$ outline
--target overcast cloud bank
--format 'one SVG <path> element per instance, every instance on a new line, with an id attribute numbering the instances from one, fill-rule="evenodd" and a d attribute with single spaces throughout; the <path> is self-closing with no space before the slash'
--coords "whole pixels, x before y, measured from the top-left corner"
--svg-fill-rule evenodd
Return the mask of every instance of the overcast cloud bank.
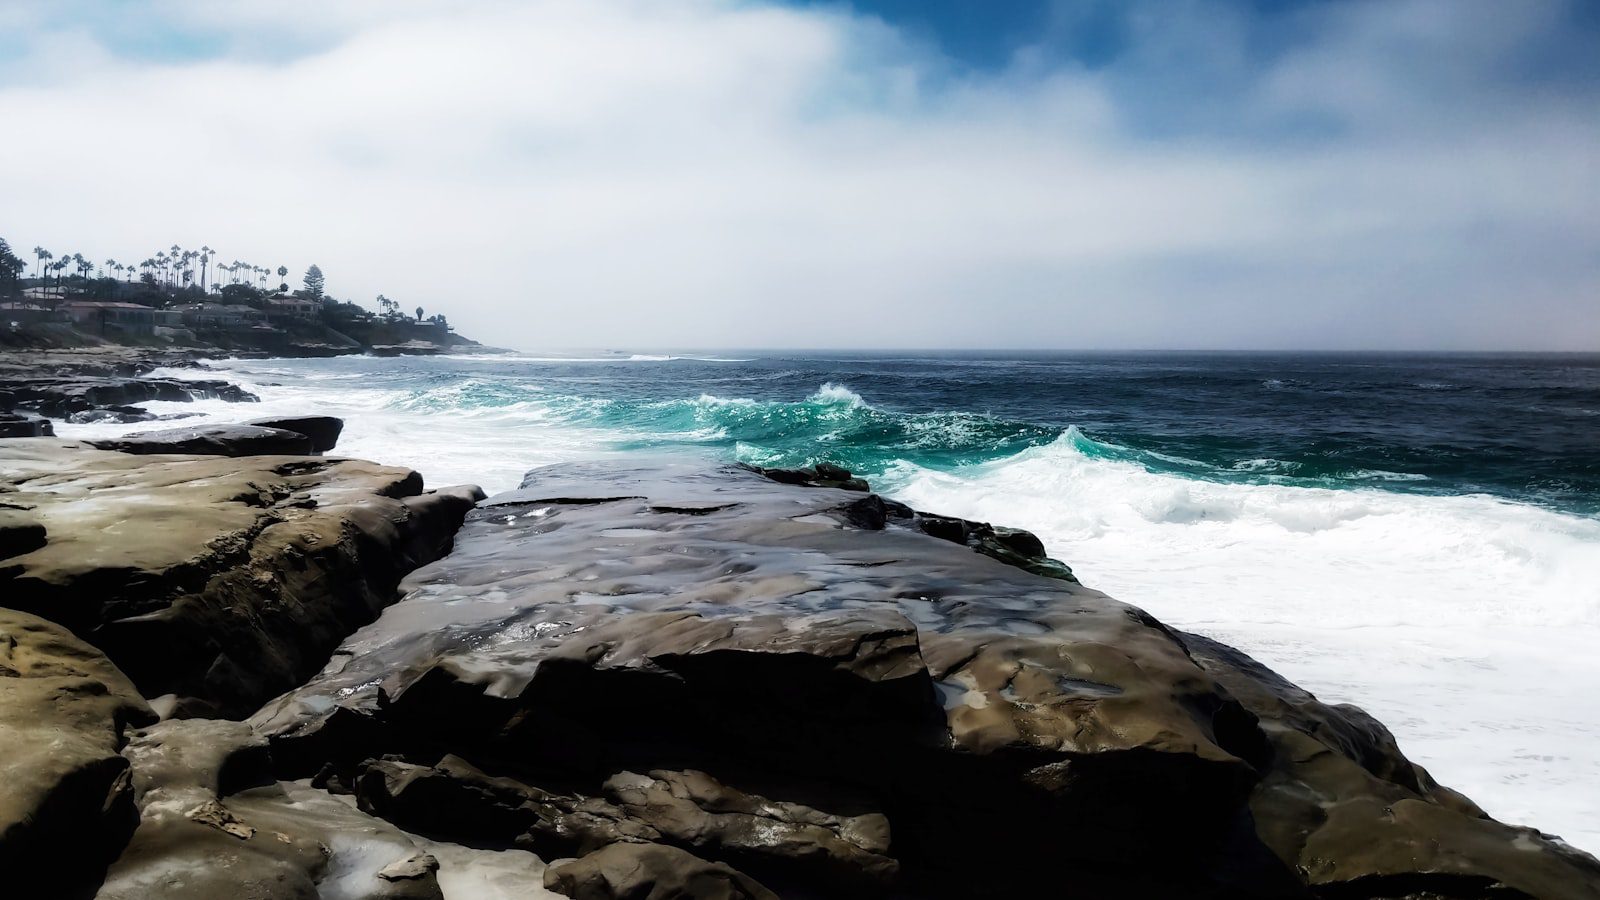
<path id="1" fill-rule="evenodd" d="M 173 242 L 294 269 L 321 263 L 333 294 L 367 303 L 377 293 L 445 312 L 465 334 L 509 346 L 1600 349 L 1600 78 L 1580 59 L 1598 32 L 1574 28 L 1574 3 L 1413 0 L 1314 5 L 1279 19 L 1273 52 L 1260 53 L 1260 23 L 1231 4 L 1203 1 L 1129 16 L 1125 46 L 1105 65 L 1052 55 L 1052 34 L 1021 42 L 1003 66 L 969 67 L 923 35 L 850 9 L 686 0 L 541 0 L 537 2 L 152 2 L 22 2 L 0 7 L 0 232 L 18 247 L 122 257 Z"/>

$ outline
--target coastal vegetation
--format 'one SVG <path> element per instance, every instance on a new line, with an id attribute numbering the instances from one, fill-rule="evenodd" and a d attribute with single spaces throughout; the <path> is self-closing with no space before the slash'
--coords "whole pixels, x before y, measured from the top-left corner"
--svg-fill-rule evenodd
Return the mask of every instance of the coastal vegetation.
<path id="1" fill-rule="evenodd" d="M 379 294 L 372 308 L 328 292 L 326 274 L 317 263 L 307 266 L 298 288 L 290 288 L 288 265 L 224 257 L 208 244 L 194 250 L 175 243 L 132 263 L 76 251 L 59 253 L 38 244 L 24 254 L 0 237 L 0 343 L 19 345 L 72 343 L 75 338 L 135 344 L 157 343 L 293 352 L 287 348 L 334 352 L 359 352 L 377 347 L 442 346 L 468 342 L 455 336 L 445 314 L 426 315 L 422 305 L 407 313 L 399 302 Z"/>

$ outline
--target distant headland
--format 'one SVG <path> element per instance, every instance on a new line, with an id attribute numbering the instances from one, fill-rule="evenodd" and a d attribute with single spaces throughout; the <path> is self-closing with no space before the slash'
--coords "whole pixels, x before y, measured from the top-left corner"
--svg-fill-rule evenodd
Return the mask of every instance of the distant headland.
<path id="1" fill-rule="evenodd" d="M 38 245 L 25 258 L 0 237 L 0 347 L 47 349 L 115 345 L 287 356 L 380 355 L 428 355 L 449 352 L 494 352 L 454 331 L 445 314 L 417 306 L 411 310 L 381 294 L 375 298 L 376 311 L 326 293 L 324 271 L 314 263 L 304 271 L 299 289 L 290 289 L 288 266 L 265 266 L 242 260 L 226 261 L 209 246 L 189 250 L 175 244 L 133 264 L 110 258 L 98 262 L 81 252 L 57 254 Z"/>

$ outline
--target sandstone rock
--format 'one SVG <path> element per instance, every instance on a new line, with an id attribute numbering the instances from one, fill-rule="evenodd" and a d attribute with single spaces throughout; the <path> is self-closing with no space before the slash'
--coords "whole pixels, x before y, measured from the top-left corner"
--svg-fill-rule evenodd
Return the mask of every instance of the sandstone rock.
<path id="1" fill-rule="evenodd" d="M 1593 862 L 1532 831 L 1506 828 L 1422 776 L 1366 716 L 1277 701 L 1279 679 L 1242 657 L 1223 655 L 1039 564 L 1037 539 L 987 525 L 907 512 L 851 492 L 778 482 L 757 471 L 684 462 L 611 461 L 546 468 L 470 513 L 452 554 L 410 575 L 403 600 L 346 640 L 322 674 L 265 707 L 251 720 L 271 739 L 281 776 L 328 771 L 332 780 L 352 784 L 372 811 L 412 823 L 428 808 L 447 809 L 430 837 L 501 841 L 520 830 L 526 846 L 596 848 L 592 863 L 552 865 L 550 882 L 577 890 L 614 890 L 599 871 L 609 859 L 641 871 L 698 871 L 695 858 L 728 864 L 794 896 L 919 896 L 1247 897 L 1374 896 L 1595 898 Z M 496 823 L 494 836 L 474 831 L 473 808 Z M 440 761 L 453 753 L 496 774 Z M 1446 835 L 1451 847 L 1426 848 L 1427 834 Z M 880 879 L 865 889 L 840 872 Z"/>
<path id="2" fill-rule="evenodd" d="M 771 468 L 740 464 L 745 468 L 779 483 L 865 492 L 871 490 L 868 482 L 852 474 L 849 470 L 835 464 L 823 462 L 811 468 Z"/>
<path id="3" fill-rule="evenodd" d="M 154 721 L 154 715 L 125 676 L 103 655 L 62 628 L 25 613 L 0 608 L 0 871 L 8 897 L 81 897 L 91 892 L 108 865 L 127 841 L 138 821 L 126 760 L 119 755 L 125 727 Z"/>
<path id="4" fill-rule="evenodd" d="M 970 547 L 980 553 L 1037 574 L 1069 581 L 1077 581 L 1069 566 L 1048 557 L 1042 541 L 1030 532 L 951 517 L 917 512 L 904 504 L 872 496 L 847 504 L 844 510 L 851 523 L 861 527 L 875 530 L 891 519 L 910 520 L 913 526 L 931 536 Z M 812 469 L 766 468 L 740 464 L 743 468 L 783 484 L 842 489 L 864 492 L 871 490 L 866 481 L 855 477 L 846 469 L 829 463 L 820 463 Z"/>
<path id="5" fill-rule="evenodd" d="M 150 401 L 190 402 L 196 399 L 219 399 L 230 402 L 254 402 L 259 398 L 225 381 L 164 378 L 64 375 L 44 375 L 18 378 L 7 382 L 0 390 L 0 405 L 24 408 L 55 418 L 66 418 L 74 414 L 107 407 L 123 407 Z"/>
<path id="6" fill-rule="evenodd" d="M 443 900 L 436 878 L 438 862 L 392 826 L 364 815 L 324 793 L 297 785 L 280 785 L 272 780 L 265 744 L 244 723 L 174 719 L 136 733 L 124 752 L 130 761 L 142 817 L 128 847 L 111 868 L 97 895 L 102 900 L 212 900 L 236 896 L 267 900 L 358 896 L 367 900 Z"/>
<path id="7" fill-rule="evenodd" d="M 302 416 L 252 419 L 243 424 L 289 431 L 305 435 L 311 439 L 314 452 L 321 453 L 334 449 L 344 426 L 343 420 L 337 417 L 310 415 Z"/>
<path id="8" fill-rule="evenodd" d="M 1273 767 L 1256 786 L 1250 802 L 1258 833 L 1275 854 L 1301 872 L 1320 897 L 1600 897 L 1600 862 L 1535 830 L 1498 823 L 1464 797 L 1435 783 L 1427 771 L 1404 758 L 1387 728 L 1355 706 L 1327 706 L 1233 648 L 1197 635 L 1183 634 L 1193 658 L 1259 718 L 1272 746 Z"/>
<path id="9" fill-rule="evenodd" d="M 251 425 L 200 425 L 135 433 L 112 439 L 89 441 L 91 445 L 100 449 L 137 454 L 167 454 L 210 455 L 234 457 L 264 455 L 308 456 L 315 452 L 313 439 L 299 432 Z"/>
<path id="10" fill-rule="evenodd" d="M 613 844 L 579 859 L 552 865 L 545 873 L 545 886 L 575 900 L 777 900 L 777 895 L 743 874 L 725 865 L 708 862 L 679 849 L 655 844 Z"/>
<path id="11" fill-rule="evenodd" d="M 458 757 L 448 756 L 432 768 L 390 759 L 363 762 L 355 789 L 362 810 L 381 816 L 409 830 L 480 844 L 525 847 L 547 858 L 586 853 L 615 842 L 662 842 L 730 862 L 758 876 L 826 882 L 848 892 L 870 890 L 894 883 L 899 865 L 889 855 L 889 823 L 881 812 L 832 813 L 793 801 L 777 801 L 727 785 L 702 772 L 657 770 L 648 774 L 621 772 L 604 781 L 597 796 L 543 790 L 511 778 L 489 776 Z M 849 808 L 860 811 L 862 803 L 853 801 Z"/>
<path id="12" fill-rule="evenodd" d="M 0 410 L 13 407 L 76 423 L 147 421 L 158 417 L 131 405 L 155 400 L 186 402 L 201 398 L 250 403 L 258 398 L 225 381 L 210 379 L 196 380 L 153 376 L 149 373 L 160 367 L 194 367 L 197 351 L 160 351 L 143 348 L 104 346 L 72 350 L 0 352 Z M 48 428 L 13 436 L 51 436 Z"/>
<path id="13" fill-rule="evenodd" d="M 5 509 L 0 509 L 0 561 L 34 550 L 45 545 L 47 541 L 47 533 L 45 527 L 24 511 Z"/>
<path id="14" fill-rule="evenodd" d="M 847 814 L 830 813 L 802 803 L 776 800 L 730 787 L 704 772 L 658 770 L 645 774 L 621 772 L 604 782 L 605 795 L 627 815 L 658 834 L 657 842 L 670 843 L 713 858 L 729 860 L 744 870 L 782 878 L 828 882 L 845 890 L 872 891 L 896 882 L 899 865 L 890 855 L 890 825 L 886 816 L 876 811 Z M 859 810 L 859 801 L 850 805 Z"/>
<path id="15" fill-rule="evenodd" d="M 394 585 L 405 572 L 448 551 L 456 527 L 482 493 L 470 486 L 424 493 L 417 473 L 358 461 L 264 457 L 226 458 L 129 455 L 46 438 L 0 444 L 0 470 L 21 482 L 6 502 L 33 507 L 25 514 L 48 530 L 48 543 L 0 563 L 0 605 L 21 609 L 65 625 L 104 650 L 148 697 L 172 694 L 170 707 L 192 714 L 246 715 L 264 700 L 298 684 L 321 667 L 340 640 L 392 601 Z"/>
<path id="16" fill-rule="evenodd" d="M 0 438 L 50 436 L 54 434 L 53 426 L 46 418 L 26 413 L 0 413 Z"/>

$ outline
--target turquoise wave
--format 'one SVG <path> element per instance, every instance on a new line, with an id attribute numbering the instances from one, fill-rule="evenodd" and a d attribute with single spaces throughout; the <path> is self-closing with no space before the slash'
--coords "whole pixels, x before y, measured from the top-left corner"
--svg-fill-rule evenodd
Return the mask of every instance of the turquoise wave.
<path id="1" fill-rule="evenodd" d="M 798 402 L 712 396 L 661 399 L 602 397 L 553 392 L 523 380 L 460 379 L 404 392 L 389 404 L 397 410 L 494 416 L 591 430 L 616 451 L 706 448 L 742 461 L 773 466 L 801 466 L 829 460 L 871 477 L 906 462 L 929 469 L 948 470 L 1010 458 L 1029 449 L 1060 442 L 1088 459 L 1135 464 L 1151 472 L 1212 481 L 1249 484 L 1297 484 L 1322 487 L 1378 487 L 1409 490 L 1423 489 L 1426 477 L 1400 472 L 1349 468 L 1329 459 L 1231 458 L 1226 447 L 1202 448 L 1203 460 L 1140 447 L 1134 442 L 1093 437 L 1075 426 L 1066 429 L 969 412 L 903 412 L 874 405 L 846 386 L 828 383 Z"/>

